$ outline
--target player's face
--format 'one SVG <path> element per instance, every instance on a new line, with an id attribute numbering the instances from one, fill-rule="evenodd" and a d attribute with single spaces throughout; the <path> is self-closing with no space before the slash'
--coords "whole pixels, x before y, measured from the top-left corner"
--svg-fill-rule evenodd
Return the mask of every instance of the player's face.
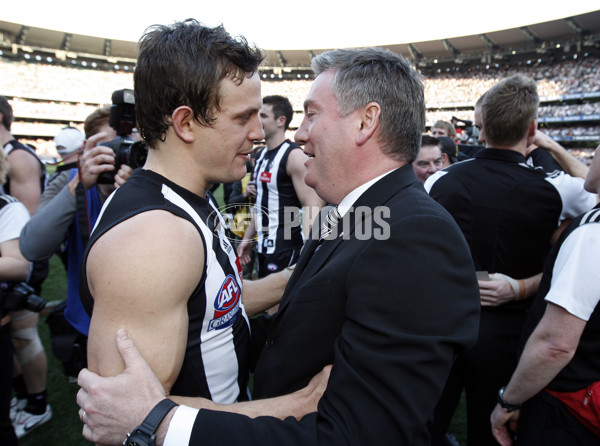
<path id="1" fill-rule="evenodd" d="M 449 137 L 448 132 L 448 130 L 444 128 L 435 127 L 431 130 L 432 136 L 436 137 Z"/>
<path id="2" fill-rule="evenodd" d="M 264 133 L 267 140 L 272 136 L 278 131 L 278 121 L 274 118 L 273 108 L 272 104 L 263 104 L 260 110 L 259 115 L 263 128 Z"/>
<path id="3" fill-rule="evenodd" d="M 246 174 L 246 164 L 253 149 L 253 142 L 265 138 L 258 114 L 262 104 L 260 80 L 256 73 L 251 78 L 244 78 L 241 84 L 226 77 L 220 84 L 221 95 L 220 110 L 214 123 L 209 127 L 204 127 L 199 138 L 203 147 L 199 163 L 208 181 L 212 183 L 237 181 Z"/>
<path id="4" fill-rule="evenodd" d="M 304 118 L 295 136 L 295 141 L 304 146 L 304 153 L 310 157 L 305 164 L 306 168 L 305 183 L 309 186 L 314 188 L 318 195 L 328 203 L 337 204 L 348 192 L 345 187 L 348 181 L 348 171 L 345 167 L 348 159 L 348 147 L 353 147 L 352 140 L 353 130 L 351 124 L 350 115 L 342 118 L 338 110 L 338 102 L 332 91 L 332 87 L 334 75 L 334 71 L 325 71 L 316 78 L 304 103 Z"/>
<path id="5" fill-rule="evenodd" d="M 422 146 L 419 151 L 417 157 L 413 163 L 413 168 L 415 175 L 419 181 L 424 182 L 428 177 L 432 175 L 443 167 L 443 161 L 441 151 L 438 146 Z"/>

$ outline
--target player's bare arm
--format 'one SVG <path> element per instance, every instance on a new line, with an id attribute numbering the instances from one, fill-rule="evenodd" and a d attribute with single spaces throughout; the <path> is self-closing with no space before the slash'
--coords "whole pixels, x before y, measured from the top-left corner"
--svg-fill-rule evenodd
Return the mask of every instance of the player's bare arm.
<path id="1" fill-rule="evenodd" d="M 90 250 L 87 262 L 88 282 L 94 301 L 94 308 L 89 332 L 88 353 L 89 369 L 105 376 L 113 376 L 123 371 L 124 365 L 116 347 L 114 333 L 120 328 L 126 328 L 168 394 L 179 373 L 184 356 L 188 329 L 187 301 L 200 280 L 199 271 L 203 271 L 204 257 L 203 242 L 196 228 L 188 221 L 163 210 L 155 210 L 139 214 L 117 225 L 101 237 Z"/>
<path id="2" fill-rule="evenodd" d="M 11 184 L 11 195 L 15 197 L 25 205 L 31 216 L 35 212 L 40 202 L 41 195 L 40 176 L 40 166 L 37 160 L 30 154 L 23 150 L 13 150 L 7 157 L 10 166 L 9 173 Z"/>
<path id="3" fill-rule="evenodd" d="M 21 281 L 26 279 L 30 268 L 30 264 L 22 255 L 19 249 L 19 239 L 13 239 L 0 243 L 0 279 L 8 281 Z"/>
<path id="4" fill-rule="evenodd" d="M 304 177 L 306 172 L 305 162 L 309 159 L 302 150 L 292 150 L 289 155 L 286 167 L 287 173 L 291 178 L 297 195 L 305 211 L 304 215 L 305 217 L 303 229 L 305 236 L 308 236 L 309 232 L 314 220 L 325 203 L 316 193 L 314 189 L 308 186 L 304 181 Z"/>
<path id="5" fill-rule="evenodd" d="M 256 280 L 244 280 L 242 295 L 242 301 L 247 314 L 251 316 L 258 314 L 275 305 L 279 304 L 295 265 L 294 266 L 286 268 L 279 272 L 271 274 L 263 278 Z"/>

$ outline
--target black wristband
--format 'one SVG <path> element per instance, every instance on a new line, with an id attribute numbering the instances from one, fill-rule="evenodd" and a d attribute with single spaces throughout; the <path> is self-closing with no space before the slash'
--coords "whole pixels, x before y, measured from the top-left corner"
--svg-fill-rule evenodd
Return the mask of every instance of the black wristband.
<path id="1" fill-rule="evenodd" d="M 500 388 L 497 396 L 497 400 L 500 406 L 506 410 L 508 412 L 512 412 L 521 409 L 521 404 L 511 404 L 506 402 L 503 397 L 504 392 L 506 387 L 505 386 Z"/>
<path id="2" fill-rule="evenodd" d="M 155 433 L 163 419 L 173 407 L 178 406 L 178 404 L 169 399 L 166 398 L 161 401 L 153 408 L 140 425 L 135 428 L 132 433 L 128 433 L 126 438 L 123 442 L 123 446 L 155 446 L 156 435 Z"/>

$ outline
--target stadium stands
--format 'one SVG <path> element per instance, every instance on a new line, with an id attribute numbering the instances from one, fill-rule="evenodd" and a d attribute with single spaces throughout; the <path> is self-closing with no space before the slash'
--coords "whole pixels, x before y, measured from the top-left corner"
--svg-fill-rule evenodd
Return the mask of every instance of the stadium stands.
<path id="1" fill-rule="evenodd" d="M 556 43 L 552 51 L 548 51 L 547 42 L 542 42 L 536 52 L 525 52 L 519 57 L 485 57 L 470 63 L 458 59 L 437 64 L 437 59 L 424 62 L 422 58 L 415 64 L 424 77 L 428 127 L 437 120 L 449 120 L 453 117 L 468 121 L 473 119 L 473 105 L 480 95 L 501 79 L 518 72 L 536 79 L 541 99 L 539 125 L 568 148 L 581 150 L 584 156 L 597 144 L 600 137 L 600 78 L 596 75 L 600 64 L 600 44 L 596 34 L 587 33 L 585 41 L 593 45 L 572 45 L 568 42 L 559 50 L 560 44 Z M 37 147 L 41 157 L 51 159 L 56 155 L 52 139 L 64 125 L 81 127 L 86 116 L 99 105 L 109 103 L 113 90 L 133 87 L 133 58 L 119 64 L 106 56 L 103 63 L 81 57 L 67 64 L 69 58 L 43 57 L 23 48 L 19 51 L 3 52 L 0 48 L 0 94 L 8 98 L 14 108 L 15 120 L 12 131 L 17 137 L 24 138 Z M 263 84 L 263 95 L 281 94 L 290 98 L 296 112 L 292 122 L 290 136 L 300 123 L 302 116 L 302 104 L 313 79 L 306 64 L 301 68 L 285 70 L 267 66 L 261 69 Z"/>

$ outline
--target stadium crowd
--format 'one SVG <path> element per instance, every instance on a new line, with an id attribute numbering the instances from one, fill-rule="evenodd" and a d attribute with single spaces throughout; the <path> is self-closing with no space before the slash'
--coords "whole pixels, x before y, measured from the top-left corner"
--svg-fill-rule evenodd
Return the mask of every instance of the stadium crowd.
<path id="1" fill-rule="evenodd" d="M 428 125 L 440 120 L 450 121 L 453 116 L 463 120 L 473 120 L 472 108 L 476 99 L 499 80 L 518 72 L 536 79 L 542 102 L 553 100 L 540 106 L 539 117 L 565 118 L 595 115 L 600 112 L 600 84 L 593 68 L 598 66 L 598 59 L 591 56 L 566 60 L 550 64 L 536 61 L 516 67 L 505 65 L 479 66 L 463 68 L 459 71 L 429 70 L 425 76 L 425 96 L 428 109 L 426 117 Z M 1 93 L 10 99 L 15 112 L 17 126 L 20 133 L 50 136 L 57 133 L 61 126 L 47 121 L 66 122 L 77 127 L 95 107 L 106 102 L 114 88 L 132 88 L 132 74 L 128 72 L 114 72 L 26 62 L 15 62 L 0 58 L 0 75 L 4 80 Z M 262 87 L 264 95 L 280 94 L 289 98 L 296 112 L 291 125 L 292 129 L 297 128 L 302 118 L 303 99 L 310 88 L 311 80 L 272 80 L 265 78 Z M 550 135 L 559 137 L 582 136 L 595 137 L 599 134 L 597 125 L 579 126 L 572 128 L 549 128 Z M 28 141 L 37 147 L 42 157 L 50 160 L 57 156 L 48 137 Z M 593 98 L 583 104 L 566 101 L 556 102 L 561 96 L 589 93 Z"/>
<path id="2" fill-rule="evenodd" d="M 600 115 L 600 102 L 588 102 L 590 103 L 578 104 L 562 103 L 559 105 L 552 104 L 539 107 L 539 118 L 562 118 L 568 122 L 570 117 L 578 119 L 589 117 L 592 115 Z M 465 120 L 472 120 L 473 114 L 472 109 L 463 109 L 454 108 L 435 111 L 430 108 L 427 112 L 427 122 L 446 121 L 451 121 L 452 117 L 456 117 Z"/>
<path id="3" fill-rule="evenodd" d="M 468 67 L 456 71 L 425 74 L 425 95 L 428 108 L 444 107 L 449 108 L 456 104 L 473 105 L 479 97 L 501 79 L 519 73 L 535 79 L 540 93 L 541 100 L 573 94 L 588 93 L 600 93 L 600 81 L 595 73 L 599 63 L 596 57 L 591 56 L 555 63 L 534 63 L 516 67 L 510 65 L 486 67 L 482 66 Z M 1 92 L 6 96 L 69 102 L 74 103 L 103 104 L 115 88 L 132 88 L 133 84 L 132 74 L 125 72 L 113 72 L 35 63 L 15 62 L 0 58 L 0 75 L 4 80 Z M 312 80 L 270 80 L 266 78 L 262 88 L 265 95 L 280 94 L 289 98 L 295 110 L 302 110 L 304 98 L 310 87 Z M 80 110 L 84 117 L 86 110 Z"/>
<path id="4" fill-rule="evenodd" d="M 519 72 L 536 80 L 542 101 L 555 100 L 564 96 L 585 93 L 596 94 L 596 102 L 591 101 L 586 103 L 552 102 L 540 107 L 540 117 L 569 117 L 599 114 L 600 104 L 597 99 L 600 94 L 600 83 L 593 68 L 598 66 L 597 58 L 590 56 L 566 60 L 551 64 L 536 61 L 520 66 L 501 65 L 466 67 L 458 71 L 428 71 L 425 75 L 425 96 L 428 109 L 427 116 L 428 125 L 439 120 L 449 120 L 453 116 L 466 120 L 472 120 L 472 107 L 477 98 L 499 80 Z M 4 80 L 1 93 L 11 99 L 16 118 L 38 118 L 41 122 L 50 119 L 79 123 L 97 106 L 106 102 L 114 88 L 133 88 L 132 74 L 127 72 L 114 72 L 26 62 L 15 62 L 0 58 L 0 75 Z M 265 77 L 262 87 L 264 95 L 280 94 L 288 97 L 299 116 L 295 117 L 292 128 L 297 128 L 300 121 L 303 102 L 312 80 L 270 80 Z M 596 133 L 587 133 L 585 129 L 578 129 L 572 134 L 596 136 Z M 24 133 L 34 130 L 26 127 Z M 595 132 L 595 127 L 586 129 Z M 55 128 L 46 130 L 52 132 Z"/>

